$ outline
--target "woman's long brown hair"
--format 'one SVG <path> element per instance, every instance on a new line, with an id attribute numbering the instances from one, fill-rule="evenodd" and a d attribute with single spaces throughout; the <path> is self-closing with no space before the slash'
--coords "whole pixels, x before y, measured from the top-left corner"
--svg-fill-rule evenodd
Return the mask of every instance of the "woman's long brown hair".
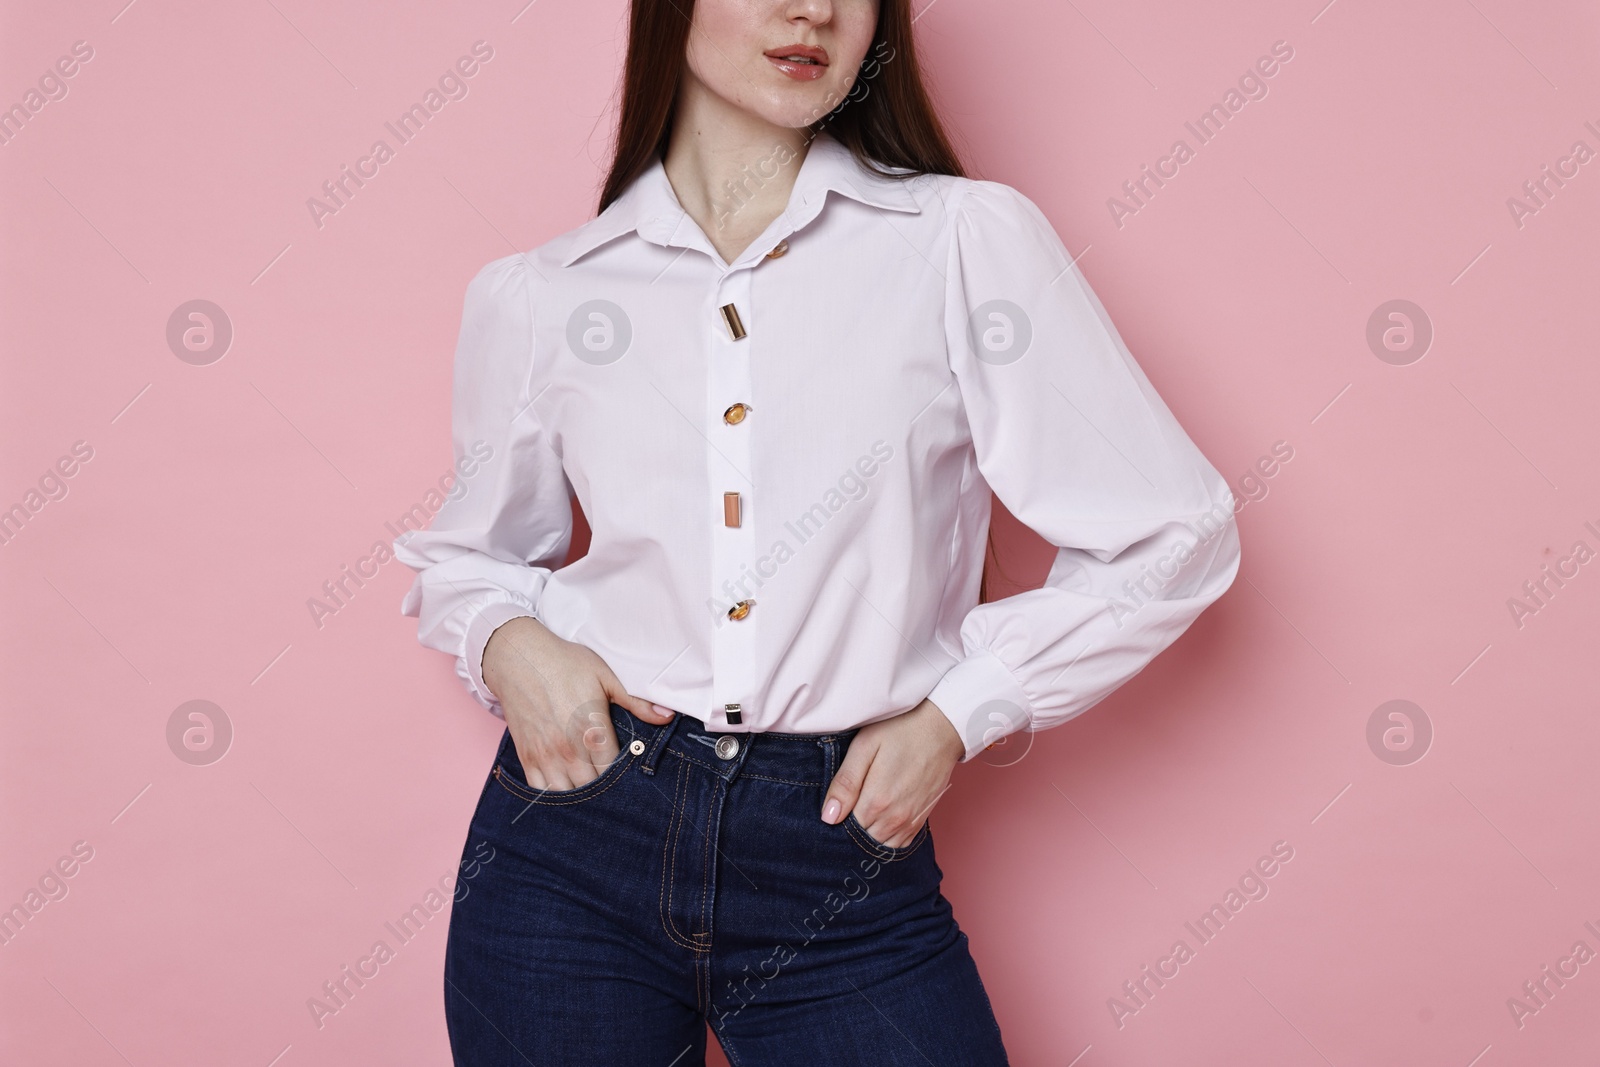
<path id="1" fill-rule="evenodd" d="M 927 173 L 966 176 L 963 166 L 944 129 L 925 86 L 916 54 L 909 0 L 880 0 L 876 33 L 849 95 L 808 126 L 813 136 L 825 127 L 865 167 L 886 175 L 885 168 L 909 168 L 904 177 Z M 687 70 L 687 48 L 695 0 L 632 0 L 620 113 L 612 160 L 596 212 L 602 212 L 641 174 L 665 155 L 671 134 L 680 84 Z M 990 599 L 990 563 L 997 563 L 991 531 L 980 586 L 980 602 Z"/>

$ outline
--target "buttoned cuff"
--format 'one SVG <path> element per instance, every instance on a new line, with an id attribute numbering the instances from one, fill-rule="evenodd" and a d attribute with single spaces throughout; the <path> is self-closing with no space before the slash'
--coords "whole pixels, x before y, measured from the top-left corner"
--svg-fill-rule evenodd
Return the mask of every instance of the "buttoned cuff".
<path id="1" fill-rule="evenodd" d="M 466 665 L 469 682 L 481 703 L 492 710 L 498 706 L 498 700 L 485 684 L 482 675 L 482 659 L 484 650 L 493 632 L 506 622 L 519 617 L 537 617 L 533 610 L 514 602 L 495 602 L 478 609 L 465 631 L 462 655 Z"/>
<path id="2" fill-rule="evenodd" d="M 1000 739 L 1026 727 L 1031 720 L 1031 703 L 1013 674 L 997 656 L 987 650 L 979 650 L 951 668 L 927 696 L 955 726 L 966 748 L 961 762 L 966 762 Z"/>

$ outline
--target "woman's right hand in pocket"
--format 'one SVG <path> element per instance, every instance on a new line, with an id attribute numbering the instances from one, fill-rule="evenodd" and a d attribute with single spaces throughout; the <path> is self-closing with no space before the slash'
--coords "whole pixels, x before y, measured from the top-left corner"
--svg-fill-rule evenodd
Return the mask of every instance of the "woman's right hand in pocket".
<path id="1" fill-rule="evenodd" d="M 500 704 L 528 784 L 537 790 L 560 791 L 577 788 L 596 778 L 618 755 L 618 746 L 608 709 L 613 701 L 645 721 L 665 724 L 675 713 L 626 692 L 607 664 L 589 647 L 561 639 L 532 617 L 517 617 L 496 628 L 485 647 L 482 662 L 483 680 Z"/>

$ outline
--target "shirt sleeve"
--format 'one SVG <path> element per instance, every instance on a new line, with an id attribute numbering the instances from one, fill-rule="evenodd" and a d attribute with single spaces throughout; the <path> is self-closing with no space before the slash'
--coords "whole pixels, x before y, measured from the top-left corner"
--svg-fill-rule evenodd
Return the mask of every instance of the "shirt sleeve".
<path id="1" fill-rule="evenodd" d="M 966 744 L 965 762 L 1008 733 L 1056 726 L 1092 707 L 1145 667 L 1230 586 L 1239 568 L 1240 550 L 1232 493 L 1154 390 L 1044 214 L 1025 195 L 1001 183 L 972 180 L 952 207 L 954 232 L 947 271 L 946 331 L 951 363 L 972 435 L 979 471 L 1000 500 L 1018 519 L 1058 548 L 1043 587 L 971 608 L 959 626 L 963 657 L 938 682 L 928 696 L 952 722 Z"/>
<path id="2" fill-rule="evenodd" d="M 514 617 L 538 617 L 539 599 L 551 572 L 564 562 L 573 530 L 571 487 L 529 395 L 533 361 L 533 270 L 522 256 L 510 256 L 485 266 L 467 287 L 454 365 L 452 400 L 452 440 L 457 480 L 427 530 L 408 532 L 394 542 L 395 557 L 417 572 L 401 604 L 401 614 L 417 617 L 419 643 L 456 656 L 456 673 L 476 699 L 496 716 L 504 714 L 482 677 L 482 652 L 494 630 Z"/>

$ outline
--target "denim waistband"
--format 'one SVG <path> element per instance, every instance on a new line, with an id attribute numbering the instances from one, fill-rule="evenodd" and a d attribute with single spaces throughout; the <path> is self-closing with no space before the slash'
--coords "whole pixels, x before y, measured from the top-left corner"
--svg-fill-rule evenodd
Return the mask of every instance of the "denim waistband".
<path id="1" fill-rule="evenodd" d="M 803 784 L 824 784 L 836 769 L 858 728 L 816 734 L 711 731 L 694 716 L 679 711 L 669 723 L 658 725 L 639 719 L 621 705 L 611 703 L 610 710 L 620 748 L 626 749 L 634 739 L 644 741 L 641 770 L 653 776 L 668 750 L 730 781 L 742 774 Z M 718 741 L 723 740 L 723 750 L 718 752 Z"/>

